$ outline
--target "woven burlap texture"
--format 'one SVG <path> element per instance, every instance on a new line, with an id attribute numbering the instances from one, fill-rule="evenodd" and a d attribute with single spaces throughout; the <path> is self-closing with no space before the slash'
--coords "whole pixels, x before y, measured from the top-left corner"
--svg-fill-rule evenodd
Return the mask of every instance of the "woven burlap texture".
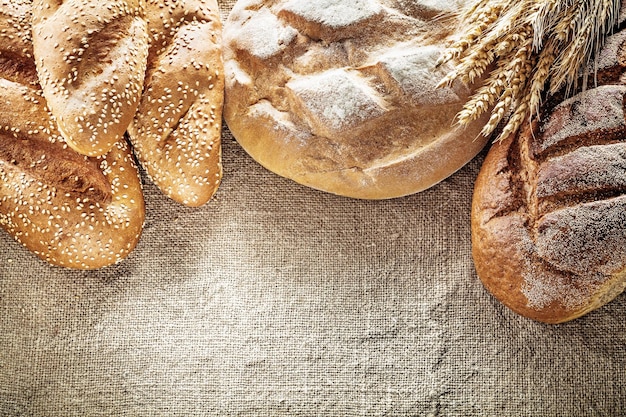
<path id="1" fill-rule="evenodd" d="M 626 414 L 626 296 L 621 296 L 605 307 L 571 323 L 554 326 L 540 324 L 515 315 L 492 298 L 481 285 L 472 266 L 469 217 L 473 184 L 485 152 L 452 177 L 421 194 L 387 201 L 359 201 L 322 193 L 296 184 L 266 171 L 248 156 L 224 128 L 224 181 L 215 199 L 200 209 L 184 208 L 167 199 L 146 179 L 147 222 L 139 247 L 121 265 L 94 272 L 78 272 L 49 267 L 19 246 L 5 233 L 0 234 L 0 416 L 459 416 L 614 416 Z M 221 2 L 224 19 L 234 2 Z"/>

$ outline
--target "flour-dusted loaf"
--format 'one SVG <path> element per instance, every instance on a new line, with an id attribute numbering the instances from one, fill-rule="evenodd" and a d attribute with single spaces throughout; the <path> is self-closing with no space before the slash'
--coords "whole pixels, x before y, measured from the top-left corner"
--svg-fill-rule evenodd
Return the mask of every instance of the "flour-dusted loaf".
<path id="1" fill-rule="evenodd" d="M 621 31 L 609 38 L 598 59 L 598 85 L 561 102 L 545 104 L 542 118 L 525 127 L 519 134 L 493 146 L 487 156 L 476 183 L 472 212 L 473 254 L 478 275 L 489 291 L 517 313 L 543 322 L 556 323 L 574 319 L 609 302 L 626 288 L 626 129 L 625 110 L 626 88 L 624 84 L 626 31 Z"/>
<path id="2" fill-rule="evenodd" d="M 421 191 L 446 178 L 475 156 L 487 141 L 478 134 L 486 120 L 478 120 L 465 129 L 454 127 L 454 119 L 471 92 L 471 88 L 458 82 L 450 88 L 437 89 L 436 85 L 451 70 L 449 66 L 435 67 L 447 38 L 453 35 L 457 22 L 451 16 L 462 6 L 462 1 L 338 0 L 240 0 L 232 10 L 224 27 L 226 84 L 225 119 L 235 138 L 252 157 L 271 171 L 317 189 L 356 198 L 377 199 L 397 197 Z"/>
<path id="3" fill-rule="evenodd" d="M 100 156 L 106 154 L 125 132 L 136 111 L 143 86 L 148 50 L 147 23 L 145 17 L 145 0 L 33 0 L 33 31 L 34 52 L 39 78 L 49 107 L 56 118 L 59 129 L 69 145 L 78 152 L 90 156 Z"/>
<path id="4" fill-rule="evenodd" d="M 146 13 L 149 24 L 150 46 L 144 90 L 138 110 L 128 130 L 131 141 L 140 162 L 152 179 L 166 195 L 178 202 L 190 206 L 199 206 L 207 202 L 216 192 L 222 176 L 221 153 L 221 131 L 224 90 L 224 77 L 221 40 L 221 21 L 216 0 L 147 0 Z"/>
<path id="5" fill-rule="evenodd" d="M 127 256 L 137 243 L 142 229 L 145 215 L 144 202 L 139 175 L 129 147 L 123 139 L 117 141 L 105 156 L 96 158 L 84 156 L 68 148 L 47 108 L 38 81 L 32 50 L 30 23 L 31 0 L 3 0 L 0 4 L 0 137 L 0 225 L 25 246 L 43 259 L 55 265 L 83 269 L 95 269 L 112 264 Z"/>

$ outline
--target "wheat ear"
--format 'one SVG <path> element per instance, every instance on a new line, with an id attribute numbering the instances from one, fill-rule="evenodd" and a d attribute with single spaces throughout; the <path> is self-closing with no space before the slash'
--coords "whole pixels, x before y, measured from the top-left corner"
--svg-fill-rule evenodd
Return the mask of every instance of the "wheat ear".
<path id="1" fill-rule="evenodd" d="M 587 84 L 588 70 L 604 40 L 616 23 L 621 5 L 621 0 L 475 0 L 461 14 L 461 26 L 466 28 L 459 38 L 442 54 L 438 64 L 453 62 L 453 68 L 441 81 L 440 86 L 451 85 L 456 79 L 471 85 L 481 79 L 474 95 L 470 97 L 457 116 L 457 123 L 465 125 L 477 119 L 490 110 L 492 115 L 480 133 L 489 137 L 502 122 L 507 121 L 496 140 L 500 140 L 516 132 L 523 123 L 533 117 L 538 116 L 540 107 L 545 95 L 563 91 L 570 94 Z M 494 69 L 486 76 L 489 68 Z"/>

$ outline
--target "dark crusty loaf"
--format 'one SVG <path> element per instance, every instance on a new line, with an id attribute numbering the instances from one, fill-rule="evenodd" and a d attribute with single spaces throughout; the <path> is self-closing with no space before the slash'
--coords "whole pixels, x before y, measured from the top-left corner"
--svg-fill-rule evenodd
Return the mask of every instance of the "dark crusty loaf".
<path id="1" fill-rule="evenodd" d="M 45 96 L 52 113 L 56 118 L 60 130 L 69 145 L 78 152 L 90 156 L 100 156 L 106 154 L 125 132 L 136 111 L 143 86 L 148 50 L 148 39 L 144 0 L 33 0 L 33 31 L 34 53 L 40 81 Z"/>
<path id="2" fill-rule="evenodd" d="M 67 147 L 46 107 L 46 103 L 38 83 L 30 36 L 31 0 L 5 1 L 1 3 L 0 24 L 0 158 L 0 225 L 25 246 L 43 259 L 53 264 L 72 268 L 91 269 L 113 264 L 126 256 L 136 245 L 142 229 L 145 212 L 140 180 L 130 149 L 124 140 L 118 140 L 106 156 L 95 158 L 86 157 Z"/>
<path id="3" fill-rule="evenodd" d="M 178 202 L 190 206 L 198 206 L 207 202 L 215 193 L 222 177 L 221 154 L 221 132 L 224 83 L 221 38 L 221 24 L 217 2 L 213 0 L 148 0 L 146 7 L 146 16 L 149 22 L 150 46 L 144 90 L 138 110 L 128 130 L 132 144 L 140 162 L 152 179 L 166 195 Z"/>
<path id="4" fill-rule="evenodd" d="M 469 87 L 458 82 L 450 88 L 434 88 L 451 67 L 435 67 L 444 43 L 454 32 L 456 21 L 451 17 L 461 4 L 457 1 L 339 0 L 240 0 L 232 10 L 224 27 L 226 84 L 225 119 L 236 139 L 251 156 L 271 171 L 311 187 L 346 196 L 371 199 L 391 198 L 414 193 L 429 187 L 450 175 L 475 156 L 485 144 L 485 138 L 477 137 L 485 119 L 478 120 L 466 129 L 453 127 L 454 118 L 471 92 Z"/>
<path id="5" fill-rule="evenodd" d="M 472 213 L 473 254 L 478 275 L 488 289 L 500 300 L 516 312 L 539 321 L 555 323 L 571 320 L 605 304 L 623 291 L 626 286 L 626 133 L 625 107 L 626 88 L 624 84 L 626 31 L 622 31 L 609 38 L 598 59 L 598 86 L 557 104 L 547 104 L 542 119 L 527 126 L 517 135 L 493 146 L 486 159 L 476 182 Z"/>

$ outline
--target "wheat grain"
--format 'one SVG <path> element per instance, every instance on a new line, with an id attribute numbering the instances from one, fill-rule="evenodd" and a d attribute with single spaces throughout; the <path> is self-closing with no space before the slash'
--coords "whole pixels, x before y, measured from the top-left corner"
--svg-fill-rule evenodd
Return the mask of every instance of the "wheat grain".
<path id="1" fill-rule="evenodd" d="M 458 40 L 452 43 L 440 59 L 439 63 L 454 61 L 454 67 L 442 80 L 440 85 L 449 85 L 458 79 L 470 85 L 482 77 L 482 84 L 468 100 L 457 116 L 457 123 L 464 125 L 477 119 L 491 108 L 491 116 L 481 132 L 487 137 L 508 117 L 496 141 L 516 132 L 522 123 L 538 115 L 545 93 L 552 94 L 564 90 L 569 95 L 581 87 L 586 87 L 589 67 L 608 33 L 616 22 L 622 0 L 476 0 L 462 14 L 462 26 L 467 28 Z M 484 73 L 491 68 L 495 68 L 487 77 Z"/>
<path id="2" fill-rule="evenodd" d="M 537 59 L 537 63 L 534 74 L 530 83 L 530 93 L 528 106 L 531 112 L 531 115 L 538 115 L 541 103 L 542 103 L 542 95 L 550 73 L 550 70 L 556 58 L 556 44 L 553 40 L 547 42 L 545 47 L 541 50 Z"/>

